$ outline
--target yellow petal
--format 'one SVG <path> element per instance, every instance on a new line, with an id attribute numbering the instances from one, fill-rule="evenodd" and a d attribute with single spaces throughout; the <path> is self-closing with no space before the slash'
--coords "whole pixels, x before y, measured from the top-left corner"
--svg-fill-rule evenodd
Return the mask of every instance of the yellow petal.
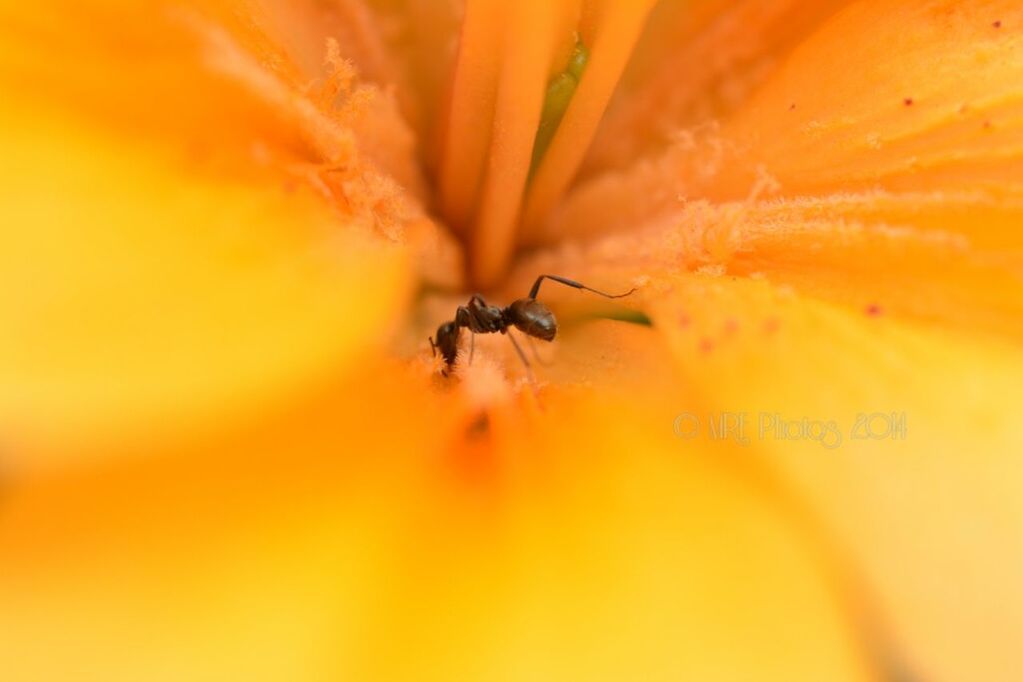
<path id="1" fill-rule="evenodd" d="M 73 121 L 35 111 L 15 118 L 8 107 L 0 118 L 6 158 L 2 180 L 10 193 L 3 207 L 5 228 L 0 236 L 0 324 L 7 332 L 0 337 L 0 375 L 4 376 L 0 406 L 8 443 L 15 451 L 85 447 L 84 440 L 167 434 L 199 427 L 201 419 L 220 419 L 319 380 L 322 373 L 338 371 L 356 360 L 360 348 L 373 344 L 400 309 L 408 279 L 400 273 L 407 262 L 394 247 L 387 248 L 339 223 L 317 198 L 304 191 L 288 191 L 283 181 L 258 183 L 200 176 L 197 172 L 81 128 Z"/>
<path id="2" fill-rule="evenodd" d="M 263 69 L 258 58 L 271 59 L 274 48 L 258 35 L 215 19 L 218 7 L 208 6 L 209 16 L 178 7 L 147 11 L 98 2 L 68 8 L 67 13 L 19 13 L 5 23 L 0 75 L 12 86 L 0 114 L 5 162 L 0 177 L 7 190 L 0 236 L 0 375 L 5 467 L 45 467 L 86 452 L 95 457 L 122 442 L 152 443 L 174 433 L 191 433 L 273 402 L 351 367 L 401 313 L 409 285 L 410 250 L 381 240 L 413 242 L 419 221 L 404 194 L 355 150 L 355 133 L 297 89 L 301 79 L 285 60 Z M 83 37 L 76 21 L 94 21 L 96 30 Z M 323 162 L 343 164 L 339 172 L 315 170 Z"/>
<path id="3" fill-rule="evenodd" d="M 6 564 L 0 587 L 4 603 L 0 648 L 7 680 L 217 680 L 310 680 L 336 676 L 350 679 L 367 649 L 366 633 L 391 585 L 384 570 L 400 570 L 404 543 L 414 540 L 400 531 L 428 498 L 410 495 L 409 476 L 427 470 L 451 430 L 445 413 L 430 395 L 421 375 L 387 362 L 369 361 L 349 378 L 325 381 L 303 398 L 250 417 L 235 428 L 219 424 L 216 433 L 193 433 L 132 450 L 127 457 L 82 471 L 19 481 L 5 488 L 0 540 Z M 395 453 L 423 453 L 419 460 L 386 456 Z"/>
<path id="4" fill-rule="evenodd" d="M 701 438 L 715 440 L 711 419 L 725 415 L 746 415 L 747 466 L 772 472 L 799 499 L 822 516 L 821 536 L 832 537 L 839 551 L 864 578 L 904 658 L 925 680 L 1011 680 L 1018 663 L 1017 635 L 1023 628 L 1023 590 L 1017 576 L 1023 557 L 1023 504 L 1018 493 L 1023 480 L 1023 443 L 1018 426 L 1023 356 L 1017 346 L 906 323 L 876 310 L 851 309 L 822 303 L 767 284 L 712 276 L 682 276 L 673 280 L 671 296 L 651 306 L 654 323 L 671 342 L 686 385 L 699 394 L 704 407 Z"/>
<path id="5" fill-rule="evenodd" d="M 717 458 L 675 440 L 661 390 L 673 382 L 650 329 L 607 323 L 580 328 L 559 350 L 616 386 L 645 386 L 653 391 L 636 402 L 617 391 L 592 393 L 575 387 L 545 391 L 540 411 L 492 405 L 486 420 L 463 423 L 457 388 L 439 402 L 417 370 L 376 362 L 312 398 L 187 453 L 19 487 L 8 494 L 0 527 L 0 552 L 7 558 L 0 588 L 3 653 L 10 680 L 45 679 L 261 679 L 558 680 L 571 679 L 862 680 L 867 671 L 857 625 L 841 607 L 845 596 L 818 563 L 818 554 L 771 499 Z M 365 391 L 352 403 L 350 390 Z"/>

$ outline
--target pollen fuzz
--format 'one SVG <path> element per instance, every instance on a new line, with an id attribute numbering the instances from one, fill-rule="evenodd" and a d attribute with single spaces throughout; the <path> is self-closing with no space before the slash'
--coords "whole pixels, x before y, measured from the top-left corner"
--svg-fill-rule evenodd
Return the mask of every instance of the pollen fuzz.
<path id="1" fill-rule="evenodd" d="M 469 364 L 468 350 L 460 351 L 454 369 L 455 376 L 461 380 L 461 390 L 468 405 L 477 410 L 486 410 L 492 407 L 509 403 L 513 395 L 513 390 L 506 376 L 504 366 L 489 353 L 481 351 L 478 343 L 472 364 Z"/>

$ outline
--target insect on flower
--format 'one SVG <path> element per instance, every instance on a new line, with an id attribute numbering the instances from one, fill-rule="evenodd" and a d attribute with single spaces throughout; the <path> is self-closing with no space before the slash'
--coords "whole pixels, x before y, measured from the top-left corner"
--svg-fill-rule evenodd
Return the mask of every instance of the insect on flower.
<path id="1" fill-rule="evenodd" d="M 537 278 L 527 297 L 519 299 L 504 308 L 488 305 L 480 294 L 473 295 L 467 305 L 457 307 L 455 319 L 439 326 L 436 333 L 436 342 L 431 336 L 429 339 L 434 356 L 439 350 L 449 369 L 455 364 L 461 329 L 466 328 L 471 332 L 470 363 L 474 350 L 475 334 L 504 333 L 513 344 L 521 360 L 528 369 L 530 364 L 518 343 L 508 332 L 512 325 L 526 336 L 552 342 L 557 333 L 558 325 L 552 312 L 542 303 L 536 299 L 542 282 L 547 279 L 578 289 L 589 291 L 610 299 L 625 297 L 633 293 L 635 289 L 616 295 L 605 293 L 569 279 L 554 275 L 542 275 Z"/>

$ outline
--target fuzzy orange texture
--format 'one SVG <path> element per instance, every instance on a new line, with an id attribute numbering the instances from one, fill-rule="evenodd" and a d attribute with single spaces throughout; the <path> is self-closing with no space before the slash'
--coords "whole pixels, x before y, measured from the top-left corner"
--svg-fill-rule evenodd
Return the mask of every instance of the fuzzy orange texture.
<path id="1" fill-rule="evenodd" d="M 428 0 L 87 2 L 0 3 L 0 136 L 3 148 L 0 259 L 0 656 L 4 680 L 290 679 L 887 680 L 903 669 L 928 680 L 1011 680 L 1023 619 L 1023 431 L 1017 426 L 1023 382 L 1023 10 L 1012 0 L 773 1 L 440 3 Z M 540 270 L 569 275 L 606 289 L 642 285 L 628 304 L 648 314 L 654 327 L 595 320 L 580 293 L 544 287 L 564 326 L 533 391 L 500 339 L 479 339 L 476 362 L 443 381 L 423 339 L 463 296 L 413 298 L 417 286 L 460 289 L 464 266 L 476 282 L 504 282 L 496 297 L 519 297 Z M 547 79 L 560 70 L 578 34 L 593 53 L 585 76 L 541 166 L 529 181 L 530 148 Z M 836 421 L 842 446 L 759 431 L 761 419 L 802 420 Z M 853 438 L 857 413 L 905 414 L 904 438 Z M 740 413 L 750 419 L 743 442 L 709 429 Z"/>

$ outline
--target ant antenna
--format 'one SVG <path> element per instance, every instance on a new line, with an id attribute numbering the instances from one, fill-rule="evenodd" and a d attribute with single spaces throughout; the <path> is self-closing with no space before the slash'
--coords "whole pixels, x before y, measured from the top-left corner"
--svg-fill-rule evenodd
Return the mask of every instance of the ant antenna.
<path id="1" fill-rule="evenodd" d="M 635 292 L 635 288 L 625 293 L 616 295 L 603 292 L 584 285 L 579 282 L 555 275 L 547 275 L 546 274 L 538 277 L 530 291 L 528 299 L 536 299 L 541 285 L 544 279 L 549 279 L 562 284 L 578 289 L 590 291 L 606 298 L 613 299 L 625 297 Z"/>

